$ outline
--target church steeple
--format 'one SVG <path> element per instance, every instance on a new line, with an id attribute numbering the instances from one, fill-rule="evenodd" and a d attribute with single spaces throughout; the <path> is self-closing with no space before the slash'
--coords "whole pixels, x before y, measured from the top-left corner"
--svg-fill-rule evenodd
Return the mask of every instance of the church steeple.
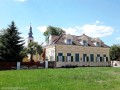
<path id="1" fill-rule="evenodd" d="M 31 25 L 30 24 L 30 28 L 29 31 L 30 29 L 28 36 L 29 34 L 29 37 L 33 38 L 32 34 L 33 36 L 32 29 Z"/>
<path id="2" fill-rule="evenodd" d="M 34 39 L 33 36 L 32 27 L 30 23 L 29 34 L 28 32 L 29 37 L 28 38 L 28 42 L 34 41 L 32 40 Z"/>

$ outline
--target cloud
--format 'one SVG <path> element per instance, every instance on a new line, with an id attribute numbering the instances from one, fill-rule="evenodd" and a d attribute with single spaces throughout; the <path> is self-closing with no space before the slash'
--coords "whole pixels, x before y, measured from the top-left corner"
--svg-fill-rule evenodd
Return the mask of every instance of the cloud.
<path id="1" fill-rule="evenodd" d="M 114 32 L 114 28 L 110 26 L 103 25 L 103 22 L 102 22 L 98 20 L 93 24 L 85 24 L 81 26 L 77 26 L 65 28 L 63 27 L 62 29 L 66 31 L 67 35 L 69 32 L 69 34 L 76 35 L 80 35 L 84 33 L 89 36 L 94 37 L 104 37 L 110 35 Z M 40 26 L 36 28 L 38 29 L 38 30 L 42 32 L 44 32 L 47 28 L 47 26 Z"/>
<path id="2" fill-rule="evenodd" d="M 116 40 L 120 40 L 120 37 L 119 37 L 117 38 L 116 39 Z"/>
<path id="3" fill-rule="evenodd" d="M 22 2 L 26 2 L 28 0 L 15 0 L 13 1 Z"/>
<path id="4" fill-rule="evenodd" d="M 103 25 L 100 23 L 104 23 L 99 21 L 98 21 L 97 20 L 95 24 L 87 24 L 80 26 L 71 27 L 67 28 L 63 28 L 66 32 L 67 33 L 73 34 L 76 35 L 80 35 L 84 33 L 89 36 L 94 37 L 104 37 L 110 35 L 114 32 L 114 28 L 110 26 Z"/>
<path id="5" fill-rule="evenodd" d="M 84 33 L 90 36 L 97 37 L 102 37 L 107 36 L 112 34 L 114 30 L 113 27 L 109 26 L 102 25 L 98 25 L 92 24 L 94 25 L 90 24 L 85 24 L 87 25 L 83 25 L 81 28 L 83 34 Z"/>
<path id="6" fill-rule="evenodd" d="M 40 26 L 36 28 L 43 33 L 46 31 L 47 27 L 48 26 Z"/>

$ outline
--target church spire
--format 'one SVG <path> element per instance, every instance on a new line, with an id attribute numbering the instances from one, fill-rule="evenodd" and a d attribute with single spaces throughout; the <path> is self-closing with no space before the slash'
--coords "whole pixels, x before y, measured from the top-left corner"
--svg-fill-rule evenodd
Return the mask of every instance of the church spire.
<path id="1" fill-rule="evenodd" d="M 29 34 L 28 32 L 29 37 L 28 38 L 28 42 L 34 41 L 33 40 L 33 36 L 32 27 L 30 23 Z"/>
<path id="2" fill-rule="evenodd" d="M 31 23 L 30 25 L 30 29 L 28 30 L 30 30 L 28 35 L 29 35 L 30 38 L 33 38 L 32 34 L 33 36 L 32 30 Z"/>

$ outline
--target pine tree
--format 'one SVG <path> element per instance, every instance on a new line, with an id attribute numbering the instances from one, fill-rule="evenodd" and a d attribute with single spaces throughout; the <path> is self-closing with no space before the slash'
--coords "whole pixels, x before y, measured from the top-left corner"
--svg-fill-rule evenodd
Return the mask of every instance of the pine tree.
<path id="1" fill-rule="evenodd" d="M 24 50 L 23 44 L 24 46 L 24 40 L 21 40 L 23 39 L 19 36 L 20 34 L 18 31 L 17 26 L 16 28 L 15 24 L 13 20 L 10 25 L 9 25 L 7 29 L 2 30 L 2 32 L 0 34 L 0 61 L 10 62 L 14 62 L 21 61 L 24 56 L 22 53 L 23 48 Z"/>

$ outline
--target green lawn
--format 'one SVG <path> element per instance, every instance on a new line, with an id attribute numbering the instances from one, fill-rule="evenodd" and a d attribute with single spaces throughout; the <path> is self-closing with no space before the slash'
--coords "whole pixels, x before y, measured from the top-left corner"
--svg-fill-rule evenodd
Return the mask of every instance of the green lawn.
<path id="1" fill-rule="evenodd" d="M 120 90 L 120 68 L 104 67 L 81 67 L 77 68 L 72 68 L 68 69 L 66 68 L 59 69 L 61 68 L 53 69 L 43 69 L 25 70 L 14 70 L 4 71 L 0 71 L 0 90 Z"/>

